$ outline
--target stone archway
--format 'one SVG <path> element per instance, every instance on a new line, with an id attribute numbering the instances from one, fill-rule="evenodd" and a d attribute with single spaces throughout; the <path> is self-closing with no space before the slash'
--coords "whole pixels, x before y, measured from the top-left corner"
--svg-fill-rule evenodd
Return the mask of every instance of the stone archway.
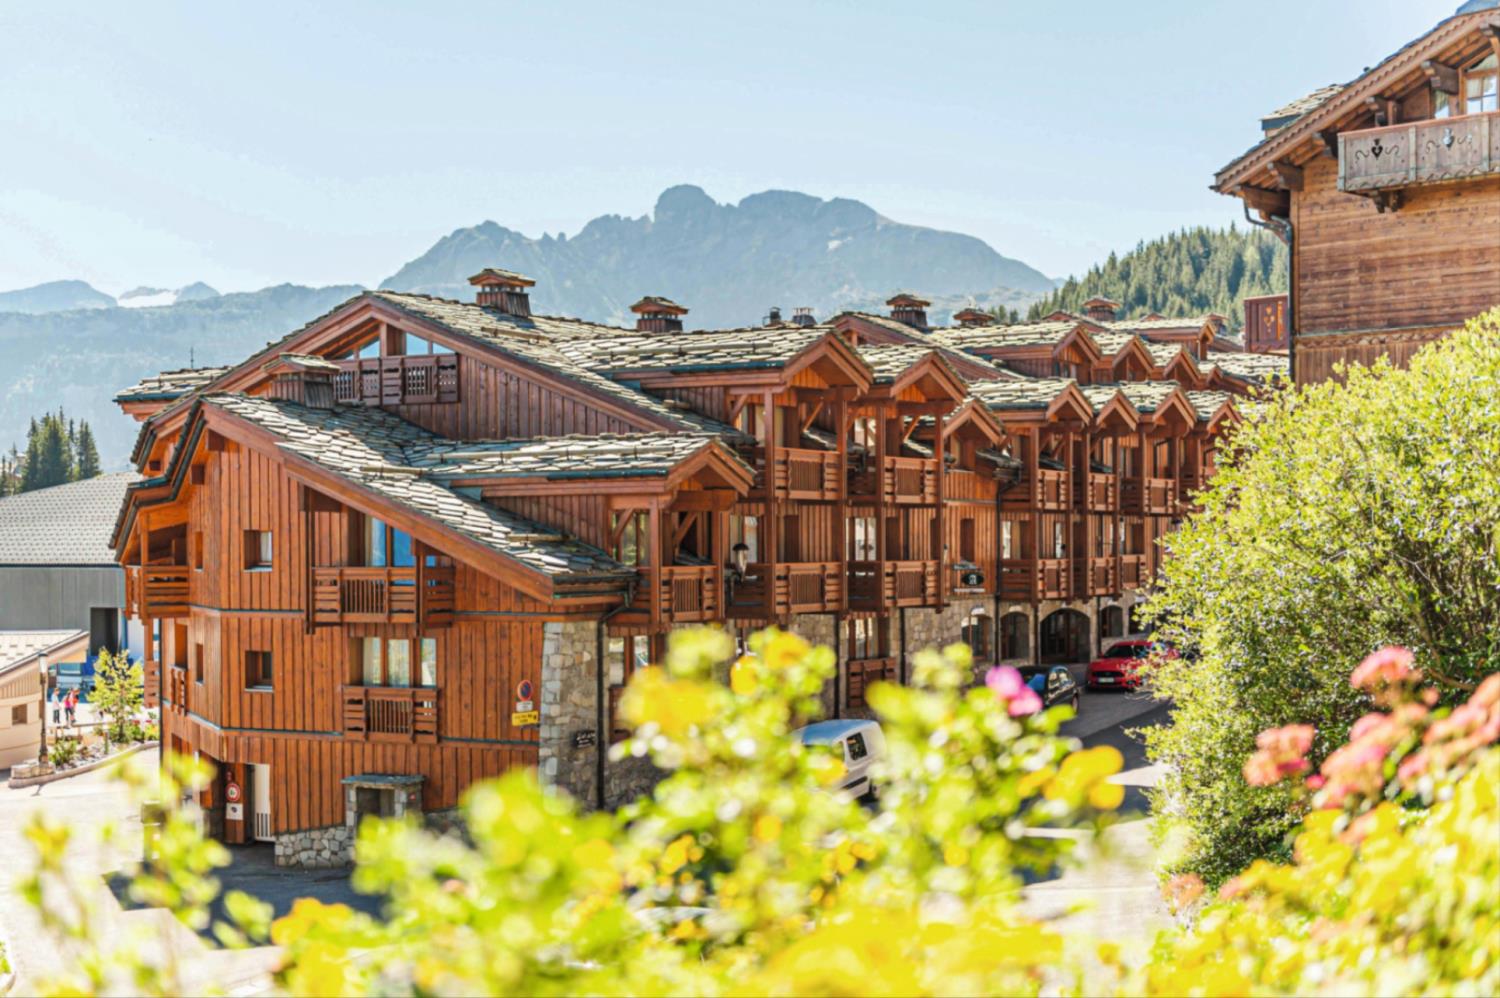
<path id="1" fill-rule="evenodd" d="M 1071 663 L 1087 661 L 1091 656 L 1091 628 L 1088 616 L 1076 610 L 1064 608 L 1055 611 L 1042 620 L 1040 630 L 1040 661 L 1044 663 Z"/>
<path id="2" fill-rule="evenodd" d="M 1124 636 L 1126 622 L 1124 609 L 1116 605 L 1101 608 L 1099 629 L 1101 638 L 1116 638 Z"/>

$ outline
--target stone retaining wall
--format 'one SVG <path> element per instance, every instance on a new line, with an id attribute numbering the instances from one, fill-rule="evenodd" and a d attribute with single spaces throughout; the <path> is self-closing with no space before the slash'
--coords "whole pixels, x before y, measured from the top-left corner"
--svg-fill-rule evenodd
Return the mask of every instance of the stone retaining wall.
<path id="1" fill-rule="evenodd" d="M 348 823 L 282 834 L 275 837 L 275 865 L 280 866 L 294 866 L 306 868 L 328 868 L 345 866 L 352 862 L 354 833 Z"/>

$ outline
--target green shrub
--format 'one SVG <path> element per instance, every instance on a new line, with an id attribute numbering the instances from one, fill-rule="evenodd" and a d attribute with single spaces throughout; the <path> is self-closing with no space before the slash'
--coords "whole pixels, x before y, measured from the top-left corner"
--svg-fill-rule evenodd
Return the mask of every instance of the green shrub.
<path id="1" fill-rule="evenodd" d="M 1465 330 L 1419 352 L 1406 372 L 1385 365 L 1347 370 L 1346 381 L 1284 391 L 1241 428 L 1202 498 L 1203 509 L 1170 538 L 1162 588 L 1150 605 L 1161 633 L 1201 651 L 1199 659 L 1163 662 L 1154 670 L 1155 690 L 1175 703 L 1173 724 L 1151 730 L 1149 754 L 1168 771 L 1156 800 L 1158 812 L 1173 817 L 1183 852 L 1173 866 L 1219 882 L 1261 856 L 1285 856 L 1297 813 L 1284 787 L 1248 787 L 1240 774 L 1260 731 L 1301 720 L 1320 731 L 1311 749 L 1314 763 L 1335 747 L 1326 732 L 1342 732 L 1368 708 L 1368 698 L 1348 684 L 1345 665 L 1386 644 L 1408 646 L 1447 701 L 1460 698 L 1496 666 L 1500 601 L 1500 310 L 1472 321 Z"/>
<path id="2" fill-rule="evenodd" d="M 65 736 L 56 738 L 49 751 L 49 760 L 53 766 L 64 766 L 73 762 L 77 757 L 81 749 L 81 740 L 74 736 Z"/>

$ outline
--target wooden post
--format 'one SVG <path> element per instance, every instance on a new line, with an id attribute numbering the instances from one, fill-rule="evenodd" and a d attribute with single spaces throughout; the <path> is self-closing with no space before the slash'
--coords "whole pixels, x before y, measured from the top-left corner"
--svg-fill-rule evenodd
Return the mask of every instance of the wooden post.
<path id="1" fill-rule="evenodd" d="M 780 506 L 776 494 L 776 468 L 781 443 L 775 436 L 775 392 L 768 388 L 762 395 L 762 434 L 765 452 L 765 523 L 762 535 L 766 573 L 764 588 L 766 595 L 768 620 L 773 622 L 779 620 L 777 575 L 780 558 L 782 525 L 780 521 Z"/>
<path id="2" fill-rule="evenodd" d="M 651 610 L 653 630 L 660 626 L 662 614 L 661 609 L 662 588 L 661 583 L 661 568 L 663 561 L 664 540 L 662 536 L 660 501 L 659 497 L 651 497 L 648 518 L 648 542 L 645 546 L 648 563 L 648 577 L 651 590 Z"/>
<path id="3" fill-rule="evenodd" d="M 936 463 L 935 497 L 936 504 L 932 522 L 933 551 L 937 561 L 937 609 L 941 610 L 946 604 L 948 582 L 946 570 L 945 495 L 946 463 L 945 417 L 940 413 L 935 415 L 934 455 Z"/>
<path id="4" fill-rule="evenodd" d="M 885 465 L 888 429 L 886 423 L 886 413 L 884 404 L 876 403 L 874 420 L 876 448 L 874 470 L 876 487 L 875 492 L 875 563 L 876 605 L 879 610 L 886 610 L 885 585 L 885 564 L 888 555 L 887 542 Z"/>
<path id="5" fill-rule="evenodd" d="M 833 556 L 844 576 L 840 589 L 840 597 L 836 608 L 841 612 L 847 610 L 849 585 L 848 566 L 848 541 L 849 521 L 847 467 L 849 426 L 847 416 L 848 404 L 843 394 L 844 389 L 838 389 L 839 393 L 834 402 L 833 417 L 837 447 L 837 489 L 834 516 Z M 836 620 L 837 627 L 842 618 Z"/>

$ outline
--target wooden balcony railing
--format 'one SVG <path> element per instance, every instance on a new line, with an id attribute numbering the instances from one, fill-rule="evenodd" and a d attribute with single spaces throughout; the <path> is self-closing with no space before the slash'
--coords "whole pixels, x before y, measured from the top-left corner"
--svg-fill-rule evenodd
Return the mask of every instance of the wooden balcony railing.
<path id="1" fill-rule="evenodd" d="M 1089 558 L 1079 562 L 1076 568 L 1081 572 L 1083 587 L 1081 595 L 1086 596 L 1112 595 L 1119 592 L 1119 567 L 1116 557 L 1111 556 Z"/>
<path id="2" fill-rule="evenodd" d="M 1378 191 L 1500 174 L 1500 112 L 1489 112 L 1339 133 L 1339 190 L 1349 192 Z"/>
<path id="3" fill-rule="evenodd" d="M 458 357 L 453 354 L 396 356 L 336 361 L 341 370 L 334 377 L 335 399 L 373 405 L 387 405 L 459 402 Z"/>
<path id="4" fill-rule="evenodd" d="M 840 465 L 838 452 L 790 448 L 778 448 L 769 476 L 776 498 L 809 501 L 836 501 L 840 494 Z M 757 448 L 754 454 L 757 472 L 757 489 L 763 492 L 767 479 L 764 448 Z"/>
<path id="5" fill-rule="evenodd" d="M 161 669 L 166 681 L 164 696 L 179 710 L 185 711 L 189 709 L 189 690 L 190 682 L 189 673 L 186 668 L 172 666 Z"/>
<path id="6" fill-rule="evenodd" d="M 669 566 L 660 569 L 658 601 L 660 605 L 660 617 L 664 620 L 685 623 L 713 621 L 723 619 L 724 572 L 716 566 Z M 642 570 L 642 576 L 648 574 L 648 570 Z"/>
<path id="7" fill-rule="evenodd" d="M 887 658 L 850 660 L 846 664 L 847 688 L 847 705 L 852 708 L 861 709 L 867 706 L 866 697 L 869 686 L 877 682 L 898 682 L 898 660 L 894 657 Z"/>
<path id="8" fill-rule="evenodd" d="M 454 569 L 450 566 L 397 567 L 349 567 L 317 567 L 313 569 L 313 617 L 316 624 L 369 623 L 421 623 L 425 626 L 444 626 L 451 622 L 454 605 Z"/>
<path id="9" fill-rule="evenodd" d="M 887 561 L 883 562 L 857 561 L 849 563 L 849 608 L 854 609 L 877 609 L 905 606 L 937 606 L 941 599 L 942 589 L 938 561 Z"/>
<path id="10" fill-rule="evenodd" d="M 1009 559 L 1001 561 L 1000 595 L 1003 599 L 1026 600 L 1065 599 L 1070 597 L 1071 564 L 1067 559 Z"/>
<path id="11" fill-rule="evenodd" d="M 1150 582 L 1147 572 L 1147 556 L 1143 554 L 1125 554 L 1120 556 L 1120 582 L 1121 590 L 1139 590 L 1147 588 Z"/>
<path id="12" fill-rule="evenodd" d="M 1087 476 L 1085 487 L 1080 494 L 1087 509 L 1094 512 L 1116 512 L 1119 508 L 1119 479 L 1113 474 L 1091 472 Z"/>
<path id="13" fill-rule="evenodd" d="M 187 566 L 126 566 L 126 616 L 144 619 L 187 616 L 191 571 Z"/>
<path id="14" fill-rule="evenodd" d="M 342 728 L 345 737 L 360 740 L 383 740 L 417 742 L 436 742 L 438 732 L 438 690 L 428 687 L 341 686 Z"/>
<path id="15" fill-rule="evenodd" d="M 1170 478 L 1127 478 L 1122 482 L 1121 507 L 1124 512 L 1134 514 L 1166 515 L 1175 511 L 1177 482 Z"/>
<path id="16" fill-rule="evenodd" d="M 912 505 L 931 505 L 937 502 L 938 471 L 936 459 L 908 457 L 888 457 L 884 461 L 884 467 L 878 487 L 883 490 L 884 501 L 891 504 Z M 850 475 L 850 493 L 859 497 L 873 497 L 876 493 L 877 484 L 872 470 Z"/>
<path id="17" fill-rule="evenodd" d="M 1034 478 L 1030 476 L 1024 477 L 1014 486 L 1004 493 L 1003 502 L 1007 508 L 1020 509 L 1038 509 L 1048 511 L 1059 511 L 1068 509 L 1073 497 L 1069 473 L 1065 470 L 1039 468 Z"/>
<path id="18" fill-rule="evenodd" d="M 753 563 L 747 566 L 744 578 L 730 586 L 730 616 L 763 617 L 805 613 L 835 612 L 844 609 L 844 575 L 840 562 L 821 563 L 777 563 L 774 574 L 766 563 Z"/>

